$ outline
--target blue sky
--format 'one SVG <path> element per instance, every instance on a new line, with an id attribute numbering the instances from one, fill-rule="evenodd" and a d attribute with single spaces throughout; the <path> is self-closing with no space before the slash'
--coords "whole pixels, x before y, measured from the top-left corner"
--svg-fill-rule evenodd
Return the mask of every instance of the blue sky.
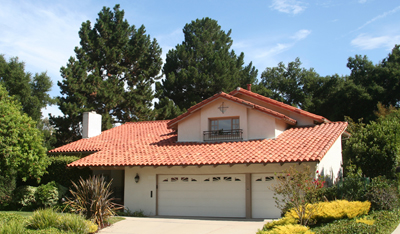
<path id="1" fill-rule="evenodd" d="M 280 62 L 288 63 L 299 57 L 305 68 L 313 68 L 321 75 L 346 75 L 350 73 L 346 65 L 348 58 L 358 54 L 367 55 L 370 60 L 377 63 L 387 56 L 395 44 L 400 44 L 400 2 L 385 0 L 317 0 L 313 1 L 291 0 L 278 0 L 264 1 L 258 0 L 236 1 L 212 0 L 192 1 L 186 0 L 154 1 L 150 0 L 142 1 L 88 1 L 84 0 L 78 1 L 40 1 L 0 0 L 0 54 L 4 54 L 7 59 L 16 56 L 26 63 L 26 71 L 34 73 L 46 71 L 53 81 L 52 97 L 60 95 L 57 83 L 61 78 L 59 71 L 61 66 L 65 66 L 69 57 L 74 55 L 74 47 L 79 45 L 78 32 L 82 22 L 89 20 L 94 23 L 100 10 L 105 6 L 112 8 L 117 2 L 125 12 L 125 17 L 131 25 L 139 26 L 143 24 L 151 38 L 156 38 L 162 48 L 164 59 L 167 52 L 183 41 L 182 30 L 185 24 L 198 18 L 209 17 L 216 20 L 225 32 L 232 28 L 233 48 L 237 54 L 244 51 L 246 63 L 253 62 L 259 72 L 259 78 L 264 68 L 276 66 Z M 48 113 L 59 114 L 58 109 L 54 106 L 44 110 L 45 117 Z"/>

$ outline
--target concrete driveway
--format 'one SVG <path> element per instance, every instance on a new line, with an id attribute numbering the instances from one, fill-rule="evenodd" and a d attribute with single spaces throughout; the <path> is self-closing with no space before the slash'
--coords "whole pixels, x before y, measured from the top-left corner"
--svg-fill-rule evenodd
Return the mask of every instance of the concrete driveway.
<path id="1" fill-rule="evenodd" d="M 102 234 L 157 234 L 161 233 L 166 234 L 215 234 L 219 233 L 240 234 L 255 234 L 258 229 L 262 229 L 264 223 L 270 220 L 263 220 L 257 219 L 250 220 L 242 219 L 215 219 L 201 218 L 197 219 L 179 218 L 151 217 L 126 217 L 126 219 L 118 222 L 109 227 L 102 229 L 97 233 Z"/>

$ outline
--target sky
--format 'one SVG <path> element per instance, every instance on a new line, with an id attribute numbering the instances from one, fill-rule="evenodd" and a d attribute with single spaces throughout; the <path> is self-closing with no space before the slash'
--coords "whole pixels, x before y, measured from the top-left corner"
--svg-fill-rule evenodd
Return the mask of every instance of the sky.
<path id="1" fill-rule="evenodd" d="M 162 49 L 164 62 L 166 53 L 184 40 L 182 30 L 184 26 L 194 20 L 207 17 L 217 20 L 223 31 L 232 30 L 231 37 L 233 41 L 232 49 L 238 54 L 244 52 L 246 65 L 251 61 L 258 70 L 258 79 L 267 67 L 276 67 L 279 62 L 288 63 L 299 57 L 305 69 L 313 68 L 322 76 L 338 74 L 347 76 L 350 72 L 346 65 L 347 59 L 356 55 L 366 55 L 373 63 L 378 63 L 388 55 L 395 44 L 400 44 L 400 2 L 389 0 L 250 0 L 243 1 L 229 0 L 178 0 L 160 1 L 150 0 L 140 1 L 86 0 L 46 1 L 0 0 L 0 51 L 6 58 L 17 57 L 25 63 L 25 70 L 34 74 L 45 72 L 52 78 L 53 85 L 50 95 L 54 97 L 61 95 L 57 82 L 62 80 L 59 72 L 61 67 L 66 65 L 68 58 L 75 55 L 74 48 L 79 45 L 80 39 L 78 33 L 82 23 L 88 20 L 94 25 L 98 15 L 104 6 L 112 8 L 118 3 L 125 12 L 125 17 L 130 24 L 139 27 L 144 24 L 148 35 L 157 40 Z M 62 114 L 55 105 L 42 110 L 44 116 Z"/>

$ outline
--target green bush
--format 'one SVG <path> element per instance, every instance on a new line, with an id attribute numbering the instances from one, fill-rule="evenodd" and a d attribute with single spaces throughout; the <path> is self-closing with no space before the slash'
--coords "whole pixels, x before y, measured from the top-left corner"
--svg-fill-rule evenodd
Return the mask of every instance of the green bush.
<path id="1" fill-rule="evenodd" d="M 1 212 L 0 215 L 0 234 L 17 233 L 24 233 L 24 231 L 21 231 L 21 228 L 24 228 L 26 222 L 26 218 L 18 214 Z"/>
<path id="2" fill-rule="evenodd" d="M 31 210 L 35 208 L 36 206 L 36 196 L 35 196 L 37 188 L 32 186 L 22 186 L 15 189 L 14 193 L 13 202 L 16 206 L 17 208 L 25 210 Z"/>
<path id="3" fill-rule="evenodd" d="M 368 215 L 363 217 L 370 220 L 375 220 L 374 224 L 370 225 L 360 222 L 357 223 L 357 219 L 347 219 L 337 220 L 331 223 L 324 224 L 320 226 L 310 229 L 317 234 L 355 234 L 353 233 L 362 234 L 369 234 L 373 233 L 382 234 L 389 234 L 393 232 L 397 226 L 400 220 L 399 211 L 397 210 L 395 211 L 375 211 Z"/>
<path id="4" fill-rule="evenodd" d="M 58 213 L 51 209 L 40 209 L 36 211 L 35 211 L 28 221 L 28 225 L 30 228 L 37 229 L 46 229 L 52 227 L 58 227 L 61 221 Z"/>
<path id="5" fill-rule="evenodd" d="M 23 222 L 15 221 L 17 220 L 13 220 L 8 222 L 1 225 L 0 226 L 0 234 L 18 234 L 25 233 L 25 227 Z"/>
<path id="6" fill-rule="evenodd" d="M 36 193 L 36 199 L 38 203 L 37 205 L 41 207 L 50 207 L 55 205 L 58 203 L 59 197 L 58 189 L 55 182 L 53 181 L 46 184 L 41 185 L 37 188 Z"/>
<path id="7" fill-rule="evenodd" d="M 373 210 L 391 210 L 395 209 L 399 207 L 399 197 L 396 183 L 392 181 L 388 180 L 383 176 L 378 176 L 380 177 L 373 178 L 368 190 L 365 196 L 367 200 L 371 202 Z"/>
<path id="8" fill-rule="evenodd" d="M 60 229 L 66 231 L 68 231 L 79 234 L 85 234 L 89 233 L 89 225 L 94 224 L 91 222 L 86 222 L 86 221 L 82 216 L 74 214 L 70 214 L 68 213 L 63 215 L 59 218 L 63 220 L 62 221 L 58 227 Z"/>
<path id="9" fill-rule="evenodd" d="M 16 187 L 16 181 L 15 177 L 11 177 L 11 178 L 0 175 L 0 210 L 4 210 L 6 209 L 11 205 L 12 201 L 12 194 Z"/>
<path id="10" fill-rule="evenodd" d="M 56 183 L 68 188 L 72 186 L 71 180 L 77 182 L 79 179 L 81 177 L 85 179 L 92 175 L 92 171 L 88 168 L 79 169 L 74 167 L 75 168 L 67 168 L 67 165 L 72 162 L 80 159 L 82 157 L 72 156 L 61 156 L 58 155 L 54 156 L 49 156 L 49 160 L 50 164 L 47 168 L 47 172 L 41 178 L 40 183 L 35 179 L 29 179 L 25 182 L 20 179 L 17 182 L 17 187 L 24 185 L 28 185 L 37 187 L 42 184 L 46 184 L 54 180 Z"/>
<path id="11" fill-rule="evenodd" d="M 33 215 L 29 218 L 28 225 L 29 228 L 37 230 L 48 230 L 55 229 L 69 233 L 76 233 L 81 234 L 92 233 L 97 231 L 97 225 L 90 221 L 86 220 L 80 215 L 66 213 L 66 214 L 56 212 L 52 209 L 40 209 L 35 211 Z"/>
<path id="12" fill-rule="evenodd" d="M 85 179 L 92 175 L 92 171 L 88 168 L 79 169 L 75 167 L 73 168 L 67 168 L 68 164 L 81 158 L 80 157 L 72 156 L 53 156 L 49 158 L 51 164 L 47 168 L 48 173 L 44 175 L 41 179 L 41 183 L 47 183 L 53 181 L 64 186 L 68 188 L 72 186 L 71 181 L 78 182 L 81 177 Z"/>
<path id="13" fill-rule="evenodd" d="M 122 211 L 117 211 L 116 214 L 120 216 L 139 217 L 146 217 L 146 215 L 145 215 L 143 210 L 136 211 L 132 211 L 128 208 Z"/>

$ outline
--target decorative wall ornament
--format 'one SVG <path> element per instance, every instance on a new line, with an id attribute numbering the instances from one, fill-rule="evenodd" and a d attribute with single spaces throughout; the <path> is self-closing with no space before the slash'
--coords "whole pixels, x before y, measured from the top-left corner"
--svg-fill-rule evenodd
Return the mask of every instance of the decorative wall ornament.
<path id="1" fill-rule="evenodd" d="M 224 105 L 224 102 L 222 102 L 222 104 L 217 108 L 224 114 L 227 108 L 229 108 L 229 107 Z"/>

